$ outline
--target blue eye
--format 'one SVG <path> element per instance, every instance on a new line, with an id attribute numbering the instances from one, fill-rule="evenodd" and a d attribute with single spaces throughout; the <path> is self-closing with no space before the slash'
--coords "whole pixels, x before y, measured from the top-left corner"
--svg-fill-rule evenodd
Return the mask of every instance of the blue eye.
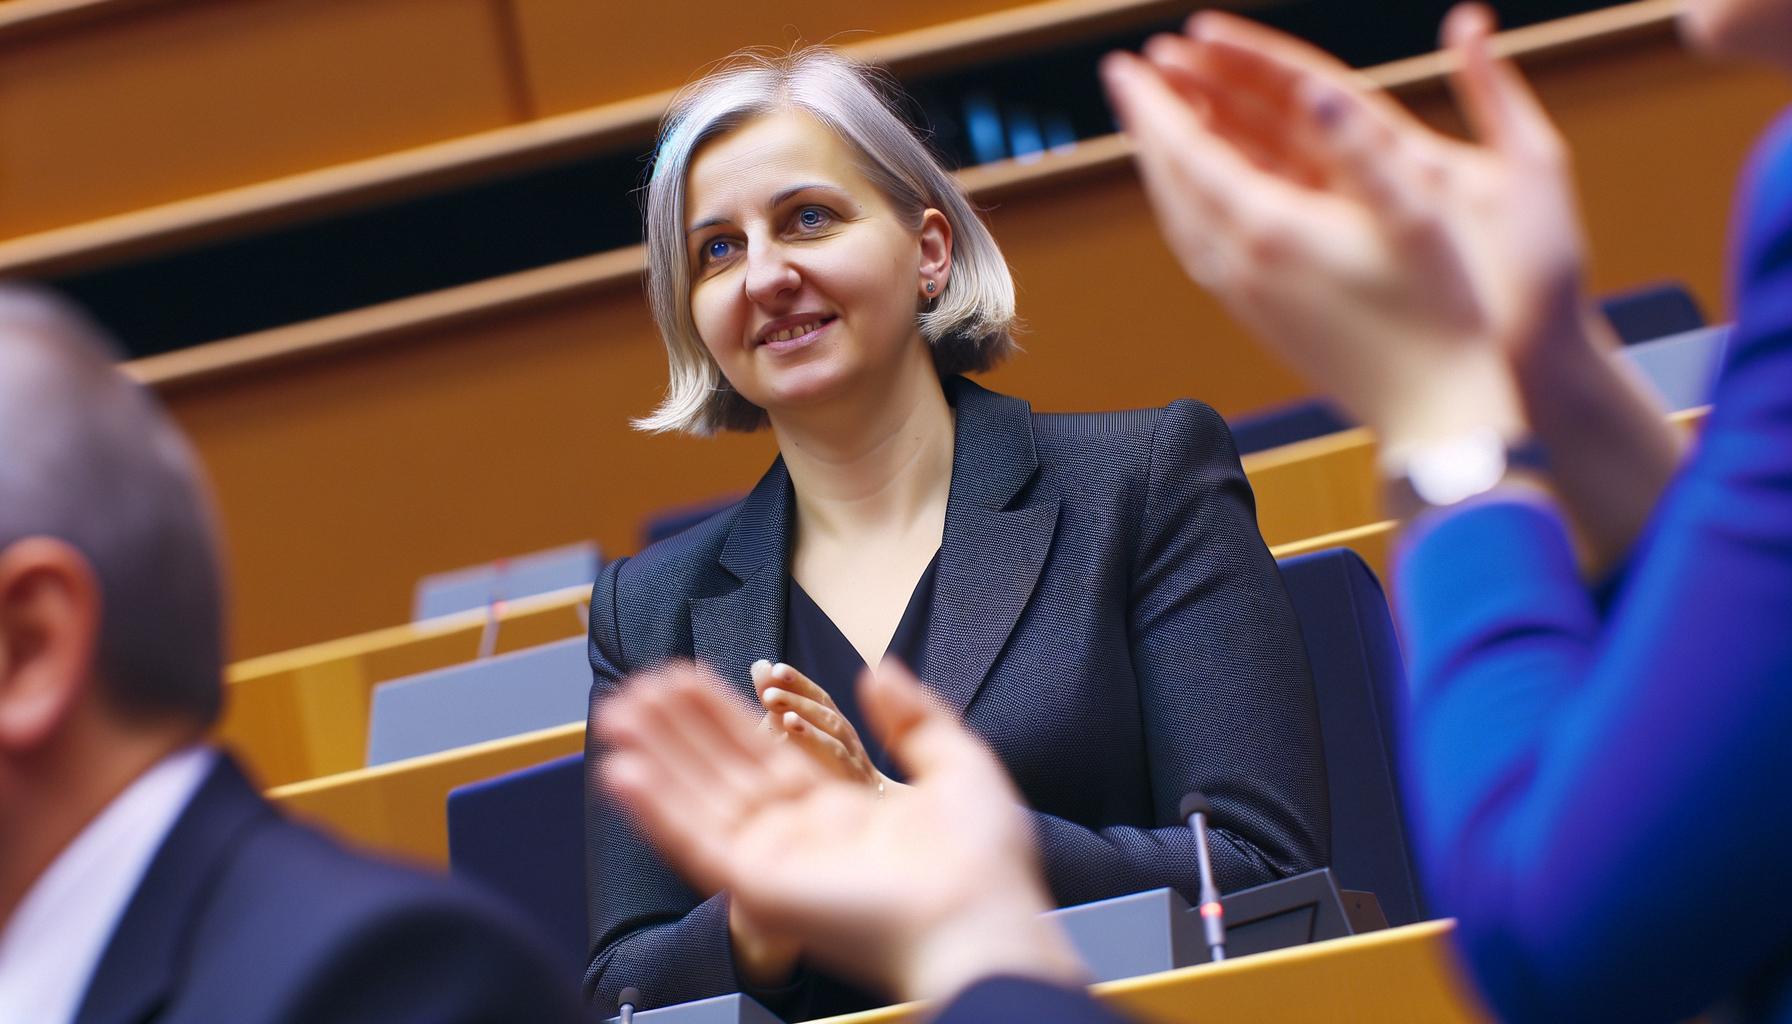
<path id="1" fill-rule="evenodd" d="M 824 226 L 828 218 L 826 212 L 817 207 L 805 207 L 798 213 L 798 222 L 803 228 L 812 230 Z"/>
<path id="2" fill-rule="evenodd" d="M 716 239 L 707 243 L 704 247 L 704 254 L 707 259 L 712 261 L 724 258 L 729 254 L 731 243 L 725 239 Z"/>

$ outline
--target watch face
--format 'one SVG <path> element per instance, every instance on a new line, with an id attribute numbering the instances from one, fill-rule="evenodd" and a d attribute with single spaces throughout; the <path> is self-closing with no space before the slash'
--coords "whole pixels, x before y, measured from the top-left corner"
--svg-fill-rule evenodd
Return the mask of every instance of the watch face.
<path id="1" fill-rule="evenodd" d="M 1486 430 L 1425 445 L 1413 451 L 1408 458 L 1406 474 L 1413 490 L 1425 504 L 1435 506 L 1452 505 L 1493 488 L 1503 478 L 1507 465 L 1505 442 L 1496 431 Z"/>

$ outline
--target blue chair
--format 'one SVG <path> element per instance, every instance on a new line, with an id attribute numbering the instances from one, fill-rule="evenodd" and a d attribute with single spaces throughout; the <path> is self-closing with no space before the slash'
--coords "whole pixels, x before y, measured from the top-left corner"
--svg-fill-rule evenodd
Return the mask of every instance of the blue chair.
<path id="1" fill-rule="evenodd" d="M 584 637 L 573 638 L 383 683 L 374 688 L 369 715 L 368 766 L 382 764 L 582 720 L 587 712 L 591 676 Z"/>
<path id="2" fill-rule="evenodd" d="M 1682 410 L 1710 404 L 1712 390 L 1725 356 L 1730 328 L 1726 325 L 1704 328 L 1629 345 L 1621 350 L 1620 356 L 1634 366 L 1652 385 L 1671 410 Z"/>
<path id="3" fill-rule="evenodd" d="M 644 547 L 684 531 L 733 506 L 742 499 L 738 493 L 696 503 L 662 510 L 648 519 L 643 527 Z"/>
<path id="4" fill-rule="evenodd" d="M 1295 442 L 1322 436 L 1351 428 L 1355 425 L 1327 402 L 1320 399 L 1309 399 L 1243 416 L 1229 424 L 1237 451 L 1241 456 Z"/>
<path id="5" fill-rule="evenodd" d="M 1707 321 L 1697 302 L 1683 283 L 1667 281 L 1604 297 L 1599 300 L 1602 311 L 1625 345 L 1695 330 L 1705 326 Z"/>
<path id="6" fill-rule="evenodd" d="M 535 927 L 549 950 L 565 956 L 568 977 L 582 976 L 588 954 L 583 855 L 583 754 L 575 754 L 452 790 L 447 801 L 450 865 L 452 874 L 472 880 L 512 904 Z"/>
<path id="7" fill-rule="evenodd" d="M 601 561 L 599 549 L 594 543 L 584 542 L 428 576 L 418 582 L 413 597 L 413 622 L 482 607 L 496 602 L 541 594 L 573 586 L 590 584 L 596 577 Z"/>
<path id="8" fill-rule="evenodd" d="M 1402 925 L 1426 918 L 1406 835 L 1396 764 L 1405 695 L 1405 671 L 1385 596 L 1372 570 L 1351 550 L 1336 548 L 1288 558 L 1279 563 L 1284 584 L 1297 615 L 1314 676 L 1330 790 L 1333 868 L 1342 887 L 1374 892 L 1390 925 Z"/>

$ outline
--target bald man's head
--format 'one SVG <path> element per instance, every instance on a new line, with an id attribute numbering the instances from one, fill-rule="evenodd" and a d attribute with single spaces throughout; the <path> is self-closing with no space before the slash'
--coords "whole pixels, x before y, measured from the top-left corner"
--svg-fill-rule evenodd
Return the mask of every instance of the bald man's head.
<path id="1" fill-rule="evenodd" d="M 0 551 L 27 537 L 48 536 L 71 544 L 89 560 L 100 582 L 102 609 L 96 662 L 102 688 L 119 712 L 135 716 L 178 716 L 209 724 L 221 705 L 222 634 L 221 577 L 210 513 L 194 457 L 168 416 L 147 392 L 116 370 L 111 345 L 97 328 L 71 307 L 39 291 L 0 285 Z"/>

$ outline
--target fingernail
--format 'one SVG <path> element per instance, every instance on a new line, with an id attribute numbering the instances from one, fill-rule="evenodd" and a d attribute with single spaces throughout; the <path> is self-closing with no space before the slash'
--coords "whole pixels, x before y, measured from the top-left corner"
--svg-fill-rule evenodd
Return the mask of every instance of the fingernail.
<path id="1" fill-rule="evenodd" d="M 775 703 L 783 698 L 784 692 L 776 688 L 767 688 L 763 694 L 763 698 L 768 704 Z"/>
<path id="2" fill-rule="evenodd" d="M 754 673 L 762 673 L 770 670 L 772 664 L 766 659 L 760 659 L 752 663 L 750 671 Z"/>
<path id="3" fill-rule="evenodd" d="M 780 662 L 772 667 L 771 671 L 774 676 L 784 678 L 788 678 L 794 670 L 788 664 Z"/>
<path id="4" fill-rule="evenodd" d="M 799 732 L 804 730 L 806 726 L 802 719 L 794 712 L 786 712 L 785 717 L 785 724 L 786 728 L 792 731 Z"/>
<path id="5" fill-rule="evenodd" d="M 1335 127 L 1344 115 L 1344 105 L 1342 97 L 1332 88 L 1327 85 L 1313 89 L 1308 99 L 1309 110 L 1314 120 L 1320 127 L 1329 130 Z"/>

